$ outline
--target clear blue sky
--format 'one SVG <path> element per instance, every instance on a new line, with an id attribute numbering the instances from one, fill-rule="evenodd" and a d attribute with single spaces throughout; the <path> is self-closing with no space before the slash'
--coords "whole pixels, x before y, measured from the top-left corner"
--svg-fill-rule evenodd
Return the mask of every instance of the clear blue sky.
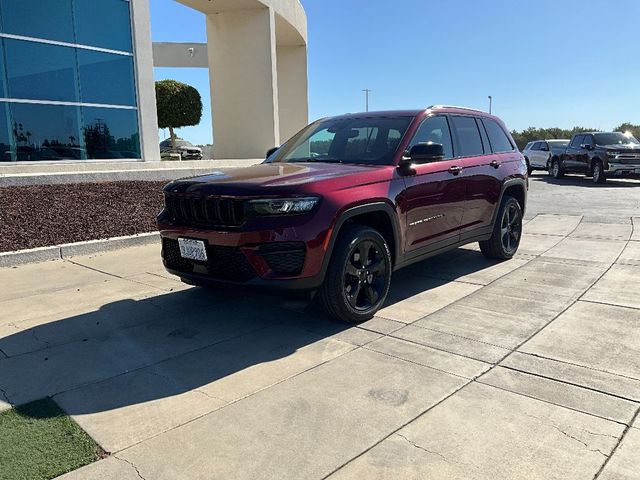
<path id="1" fill-rule="evenodd" d="M 626 121 L 640 124 L 640 62 L 638 25 L 640 21 L 640 0 L 450 0 L 438 2 L 425 0 L 302 0 L 309 20 L 309 77 L 310 121 L 323 116 L 364 110 L 364 88 L 372 88 L 371 109 L 420 108 L 436 103 L 443 103 L 488 109 L 487 95 L 494 96 L 494 113 L 502 117 L 510 128 L 520 130 L 530 126 L 570 128 L 577 125 L 608 130 Z M 151 0 L 153 41 L 206 41 L 204 16 L 172 0 Z M 181 134 L 196 143 L 211 142 L 208 71 L 196 69 L 156 69 L 156 79 L 173 78 L 194 85 L 201 93 L 206 106 L 202 125 L 182 130 Z"/>

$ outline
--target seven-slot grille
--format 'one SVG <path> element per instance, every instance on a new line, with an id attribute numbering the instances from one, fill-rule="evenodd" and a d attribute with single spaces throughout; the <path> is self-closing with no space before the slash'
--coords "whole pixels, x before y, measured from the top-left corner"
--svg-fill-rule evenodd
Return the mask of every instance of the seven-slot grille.
<path id="1" fill-rule="evenodd" d="M 244 201 L 217 197 L 206 197 L 182 195 L 165 193 L 165 206 L 172 220 L 180 224 L 200 226 L 223 227 L 241 227 L 245 222 Z"/>

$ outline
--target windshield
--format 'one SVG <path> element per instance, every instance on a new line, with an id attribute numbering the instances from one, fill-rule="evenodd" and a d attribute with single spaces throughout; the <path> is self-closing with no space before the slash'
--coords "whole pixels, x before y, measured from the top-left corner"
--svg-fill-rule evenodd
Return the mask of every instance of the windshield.
<path id="1" fill-rule="evenodd" d="M 594 135 L 597 146 L 598 145 L 606 146 L 611 145 L 636 145 L 640 144 L 636 138 L 631 135 L 629 135 L 619 132 L 613 133 L 603 133 Z"/>
<path id="2" fill-rule="evenodd" d="M 331 119 L 323 120 L 312 124 L 291 140 L 269 158 L 267 162 L 301 163 L 305 162 L 358 164 L 369 165 L 390 165 L 401 141 L 413 118 L 409 116 L 397 117 L 372 117 Z"/>

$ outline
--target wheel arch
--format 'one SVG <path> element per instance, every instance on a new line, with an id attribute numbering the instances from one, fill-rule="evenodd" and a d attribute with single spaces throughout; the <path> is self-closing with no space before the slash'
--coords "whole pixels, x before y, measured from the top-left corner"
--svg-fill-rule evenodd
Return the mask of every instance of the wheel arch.
<path id="1" fill-rule="evenodd" d="M 492 224 L 495 224 L 499 210 L 505 195 L 513 196 L 517 200 L 521 207 L 523 216 L 526 210 L 527 196 L 527 191 L 526 182 L 522 179 L 516 178 L 518 179 L 511 179 L 504 182 L 498 203 L 495 210 Z"/>

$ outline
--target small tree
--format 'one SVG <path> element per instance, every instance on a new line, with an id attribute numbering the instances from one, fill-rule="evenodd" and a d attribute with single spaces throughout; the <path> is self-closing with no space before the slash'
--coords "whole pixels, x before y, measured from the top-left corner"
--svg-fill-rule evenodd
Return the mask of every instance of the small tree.
<path id="1" fill-rule="evenodd" d="M 158 121 L 159 128 L 169 128 L 173 151 L 176 149 L 176 136 L 174 130 L 182 127 L 198 125 L 201 120 L 203 107 L 201 97 L 198 91 L 193 87 L 183 83 L 172 80 L 164 80 L 156 82 L 156 94 Z"/>

